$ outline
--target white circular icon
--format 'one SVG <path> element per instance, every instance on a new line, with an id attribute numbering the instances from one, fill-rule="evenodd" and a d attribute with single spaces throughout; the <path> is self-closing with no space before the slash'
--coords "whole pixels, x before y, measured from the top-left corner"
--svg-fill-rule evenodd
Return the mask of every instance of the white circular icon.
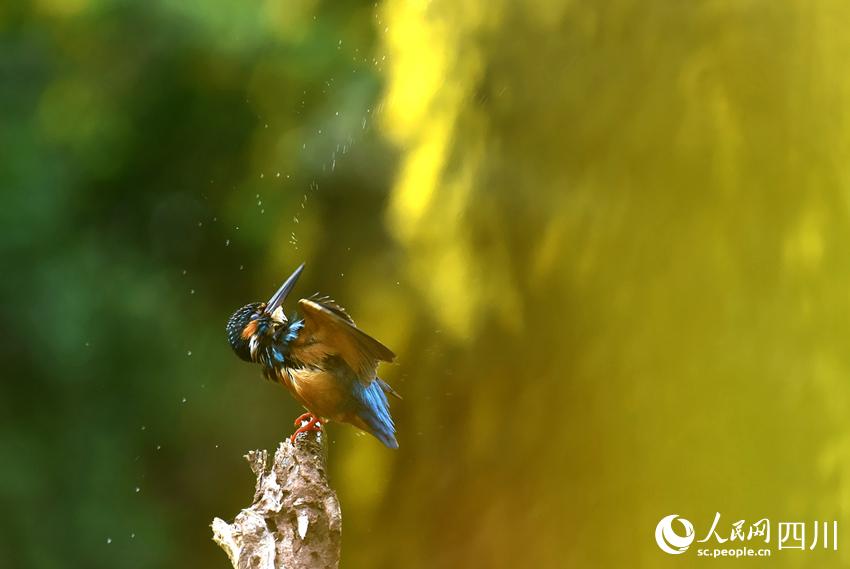
<path id="1" fill-rule="evenodd" d="M 677 555 L 685 552 L 695 539 L 694 528 L 690 521 L 679 517 L 676 513 L 665 517 L 657 524 L 655 532 L 655 538 L 658 545 L 663 551 L 669 554 Z M 684 535 L 677 534 L 673 527 L 673 522 L 678 518 L 679 522 L 684 529 Z"/>

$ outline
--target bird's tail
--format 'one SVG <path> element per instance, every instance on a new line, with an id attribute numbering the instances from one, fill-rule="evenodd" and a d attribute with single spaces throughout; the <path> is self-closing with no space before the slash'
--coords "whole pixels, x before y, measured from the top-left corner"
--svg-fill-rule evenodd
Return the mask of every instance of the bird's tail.
<path id="1" fill-rule="evenodd" d="M 398 448 L 398 443 L 395 437 L 395 427 L 390 413 L 384 386 L 390 387 L 380 379 L 376 379 L 367 386 L 363 387 L 359 398 L 361 404 L 357 414 L 363 424 L 362 428 L 374 436 L 386 446 L 393 449 Z"/>

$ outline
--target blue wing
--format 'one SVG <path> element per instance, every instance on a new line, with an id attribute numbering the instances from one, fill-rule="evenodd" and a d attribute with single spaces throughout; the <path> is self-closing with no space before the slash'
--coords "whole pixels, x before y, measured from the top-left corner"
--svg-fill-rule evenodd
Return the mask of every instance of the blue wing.
<path id="1" fill-rule="evenodd" d="M 388 401 L 385 392 L 397 395 L 383 380 L 377 378 L 366 387 L 359 382 L 354 382 L 354 396 L 358 403 L 357 416 L 363 423 L 362 428 L 374 436 L 386 446 L 395 450 L 399 446 L 395 436 L 395 426 L 389 411 Z"/>

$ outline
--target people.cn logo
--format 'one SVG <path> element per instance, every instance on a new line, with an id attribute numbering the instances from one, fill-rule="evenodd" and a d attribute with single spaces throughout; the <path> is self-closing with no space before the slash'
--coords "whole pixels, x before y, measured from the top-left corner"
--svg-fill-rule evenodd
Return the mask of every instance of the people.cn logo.
<path id="1" fill-rule="evenodd" d="M 680 518 L 676 513 L 662 518 L 656 527 L 655 534 L 656 541 L 660 549 L 669 554 L 676 555 L 684 553 L 695 539 L 694 527 L 688 519 Z M 679 534 L 673 529 L 673 524 L 677 519 L 684 531 L 684 535 Z"/>

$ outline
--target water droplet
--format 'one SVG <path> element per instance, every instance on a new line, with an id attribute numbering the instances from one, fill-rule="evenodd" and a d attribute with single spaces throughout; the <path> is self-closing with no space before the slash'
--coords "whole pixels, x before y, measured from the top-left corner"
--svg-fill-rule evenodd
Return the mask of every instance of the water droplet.
<path id="1" fill-rule="evenodd" d="M 276 175 L 277 178 L 280 178 L 281 174 L 280 172 L 277 172 Z"/>
<path id="2" fill-rule="evenodd" d="M 187 356 L 192 356 L 192 351 L 190 350 L 187 351 Z"/>
<path id="3" fill-rule="evenodd" d="M 182 270 L 182 274 L 183 276 L 187 275 L 187 270 L 185 269 Z"/>
<path id="4" fill-rule="evenodd" d="M 183 397 L 181 401 L 181 403 L 185 403 L 187 402 L 187 398 L 185 397 Z"/>
<path id="5" fill-rule="evenodd" d="M 225 244 L 226 247 L 230 245 L 230 240 L 228 239 L 226 239 Z"/>
<path id="6" fill-rule="evenodd" d="M 139 493 L 140 491 L 140 487 L 135 487 L 135 493 Z"/>
<path id="7" fill-rule="evenodd" d="M 131 533 L 130 536 L 131 539 L 134 539 L 136 535 L 135 533 Z"/>
<path id="8" fill-rule="evenodd" d="M 244 265 L 240 265 L 239 268 L 240 271 L 244 270 Z"/>
<path id="9" fill-rule="evenodd" d="M 161 450 L 161 446 L 159 443 L 157 446 L 156 444 L 156 449 L 157 451 Z"/>
<path id="10" fill-rule="evenodd" d="M 195 293 L 195 289 L 190 289 L 190 295 L 194 295 Z"/>
<path id="11" fill-rule="evenodd" d="M 198 227 L 202 227 L 203 224 L 200 220 L 197 225 Z"/>
<path id="12" fill-rule="evenodd" d="M 142 431 L 145 431 L 146 430 L 146 426 L 144 425 L 142 425 L 141 428 Z"/>
<path id="13" fill-rule="evenodd" d="M 256 194 L 256 199 L 259 199 L 260 198 L 260 194 Z"/>
<path id="14" fill-rule="evenodd" d="M 112 542 L 111 536 L 110 538 L 109 536 L 106 540 L 107 545 L 108 544 L 111 544 Z"/>
<path id="15" fill-rule="evenodd" d="M 261 209 L 261 214 L 264 214 L 265 212 L 265 210 L 263 209 Z"/>

